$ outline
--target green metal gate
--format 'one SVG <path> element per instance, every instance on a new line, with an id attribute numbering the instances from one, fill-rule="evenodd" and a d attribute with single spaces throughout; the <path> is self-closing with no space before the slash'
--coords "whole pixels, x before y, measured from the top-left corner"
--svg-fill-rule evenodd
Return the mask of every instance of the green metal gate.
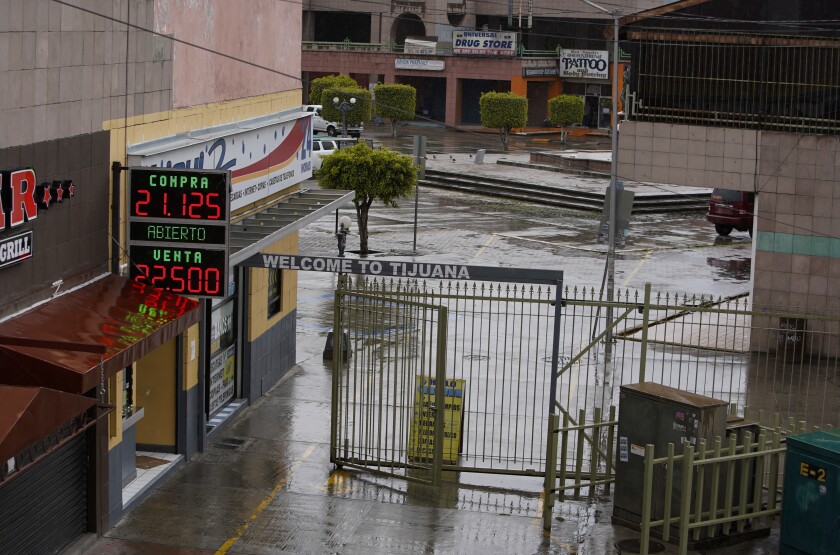
<path id="1" fill-rule="evenodd" d="M 350 279 L 342 275 L 336 296 L 334 330 L 347 330 L 347 338 L 341 333 L 334 333 L 331 436 L 331 462 L 341 466 L 357 467 L 434 485 L 440 483 L 444 430 L 444 389 L 435 385 L 445 382 L 447 318 L 447 308 L 419 301 L 415 296 L 389 295 L 379 291 L 351 290 L 346 288 Z M 346 348 L 354 351 L 351 357 L 342 356 Z"/>
<path id="2" fill-rule="evenodd" d="M 545 473 L 546 435 L 551 394 L 551 376 L 557 365 L 556 287 L 498 283 L 385 279 L 360 276 L 343 276 L 336 293 L 334 330 L 345 330 L 346 336 L 335 334 L 334 348 L 331 459 L 336 465 L 357 467 L 435 484 L 439 483 L 442 470 L 540 476 Z M 353 354 L 345 361 L 337 341 L 348 341 Z M 445 382 L 445 388 L 434 387 Z"/>

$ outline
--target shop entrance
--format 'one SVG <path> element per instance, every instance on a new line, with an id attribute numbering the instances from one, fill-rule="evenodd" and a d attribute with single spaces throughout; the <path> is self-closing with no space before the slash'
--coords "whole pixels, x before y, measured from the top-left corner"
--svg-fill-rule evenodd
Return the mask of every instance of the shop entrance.
<path id="1" fill-rule="evenodd" d="M 543 127 L 545 121 L 548 117 L 549 82 L 529 81 L 527 85 L 528 111 L 528 116 L 527 127 Z"/>
<path id="2" fill-rule="evenodd" d="M 416 114 L 425 119 L 429 119 L 442 122 L 445 120 L 446 104 L 446 78 L 430 77 L 398 76 L 396 81 L 401 84 L 405 84 L 413 86 L 416 90 Z"/>
<path id="3" fill-rule="evenodd" d="M 460 121 L 463 124 L 481 124 L 480 116 L 479 99 L 482 93 L 494 91 L 501 92 L 510 92 L 510 81 L 466 79 L 460 79 L 461 92 Z"/>

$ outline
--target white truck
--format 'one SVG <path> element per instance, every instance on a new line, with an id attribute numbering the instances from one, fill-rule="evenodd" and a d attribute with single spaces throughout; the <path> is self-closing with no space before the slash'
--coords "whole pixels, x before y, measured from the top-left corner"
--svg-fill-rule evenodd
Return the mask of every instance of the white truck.
<path id="1" fill-rule="evenodd" d="M 304 105 L 302 108 L 303 111 L 313 113 L 313 133 L 317 134 L 322 132 L 333 137 L 343 134 L 340 123 L 326 121 L 321 115 L 322 105 Z M 364 129 L 362 124 L 356 125 L 348 124 L 347 135 L 355 138 L 359 138 Z"/>

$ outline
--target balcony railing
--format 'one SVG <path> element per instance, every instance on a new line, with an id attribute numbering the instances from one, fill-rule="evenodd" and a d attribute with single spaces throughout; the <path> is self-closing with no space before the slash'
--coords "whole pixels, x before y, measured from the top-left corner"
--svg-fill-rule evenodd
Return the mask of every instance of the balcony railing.
<path id="1" fill-rule="evenodd" d="M 840 40 L 829 38 L 796 37 L 764 34 L 660 29 L 632 34 L 634 52 L 630 78 L 631 118 L 644 121 L 771 130 L 796 133 L 840 134 Z"/>
<path id="2" fill-rule="evenodd" d="M 392 43 L 360 43 L 347 40 L 338 42 L 308 41 L 302 42 L 302 51 L 344 51 L 401 54 L 405 53 L 403 45 Z M 560 58 L 560 46 L 552 50 L 529 50 L 520 45 L 517 49 L 517 58 Z M 439 56 L 452 56 L 452 48 L 441 48 L 441 44 L 449 45 L 452 43 L 440 43 L 434 55 Z M 510 56 L 497 56 L 507 58 Z M 410 54 L 414 55 L 425 55 L 423 54 Z"/>

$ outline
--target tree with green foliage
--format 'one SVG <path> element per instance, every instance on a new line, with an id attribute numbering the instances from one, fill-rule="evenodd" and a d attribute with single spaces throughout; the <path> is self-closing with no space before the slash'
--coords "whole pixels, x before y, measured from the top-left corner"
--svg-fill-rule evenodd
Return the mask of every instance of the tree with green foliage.
<path id="1" fill-rule="evenodd" d="M 481 94 L 479 101 L 481 124 L 486 127 L 499 129 L 504 150 L 508 150 L 508 137 L 511 129 L 524 127 L 527 123 L 528 99 L 514 93 L 486 92 Z"/>
<path id="2" fill-rule="evenodd" d="M 383 84 L 379 83 L 374 87 L 375 107 L 375 114 L 380 117 L 391 119 L 392 136 L 396 138 L 396 132 L 397 122 L 402 121 L 408 121 L 414 119 L 416 106 L 416 90 L 412 85 L 398 84 Z"/>
<path id="3" fill-rule="evenodd" d="M 336 88 L 323 90 L 321 100 L 322 111 L 321 114 L 325 120 L 333 122 L 342 122 L 342 114 L 338 106 L 345 100 L 351 107 L 347 113 L 346 120 L 348 127 L 369 121 L 371 118 L 372 104 L 372 96 L 369 90 L 357 87 L 351 87 L 349 88 Z M 334 103 L 334 98 L 338 98 L 338 104 Z M 351 103 L 352 98 L 355 102 Z"/>
<path id="4" fill-rule="evenodd" d="M 353 79 L 347 75 L 330 75 L 317 78 L 311 81 L 309 91 L 310 104 L 317 104 L 321 103 L 322 95 L 325 90 L 348 88 L 354 88 L 359 87 L 358 83 Z"/>
<path id="5" fill-rule="evenodd" d="M 584 100 L 581 96 L 563 94 L 555 97 L 549 100 L 549 119 L 553 124 L 562 126 L 561 137 L 561 141 L 565 144 L 568 132 L 564 127 L 576 124 L 582 124 L 584 116 Z"/>
<path id="6" fill-rule="evenodd" d="M 418 176 L 418 169 L 412 157 L 385 148 L 373 149 L 363 141 L 352 147 L 340 149 L 328 156 L 324 157 L 318 179 L 319 185 L 324 188 L 355 191 L 354 203 L 356 210 L 360 241 L 360 253 L 364 255 L 368 254 L 368 213 L 373 202 L 378 200 L 390 207 L 397 207 L 397 199 L 411 196 L 414 192 Z"/>

